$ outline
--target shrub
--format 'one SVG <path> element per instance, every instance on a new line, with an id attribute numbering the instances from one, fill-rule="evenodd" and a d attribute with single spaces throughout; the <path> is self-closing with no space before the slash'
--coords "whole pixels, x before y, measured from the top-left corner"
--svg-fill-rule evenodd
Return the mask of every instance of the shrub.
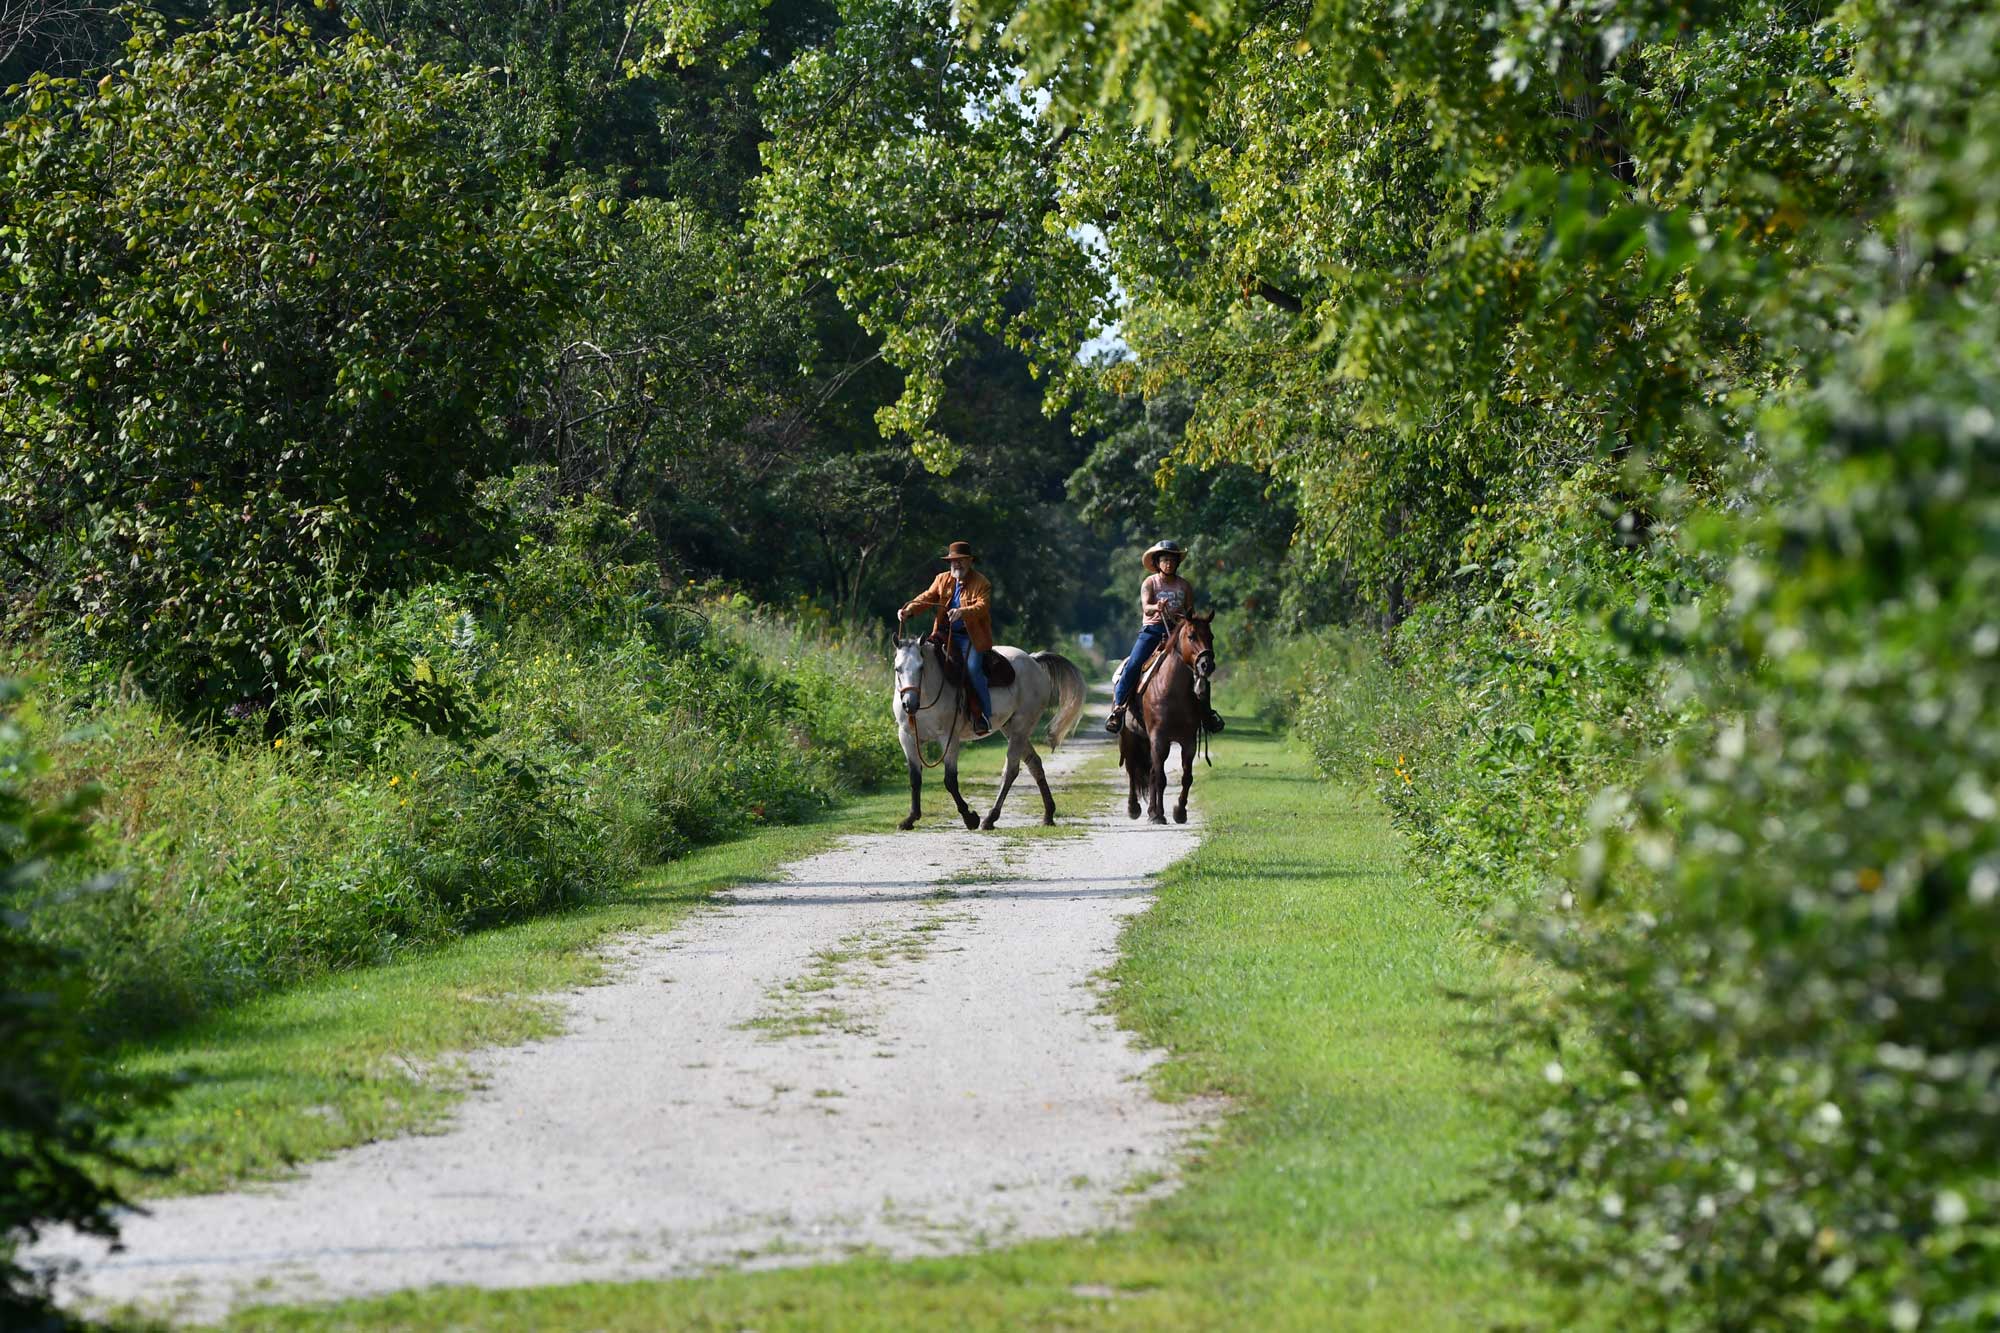
<path id="1" fill-rule="evenodd" d="M 80 1020 L 83 983 L 71 956 L 34 936 L 30 918 L 47 909 L 50 874 L 74 860 L 84 843 L 84 818 L 96 796 L 87 786 L 57 800 L 31 800 L 25 786 L 44 767 L 44 759 L 26 744 L 18 719 L 22 693 L 17 682 L 0 679 L 0 1319 L 10 1329 L 62 1328 L 68 1325 L 51 1304 L 41 1277 L 19 1261 L 16 1248 L 46 1227 L 64 1224 L 98 1236 L 115 1237 L 120 1196 L 104 1182 L 104 1165 L 128 1165 L 112 1146 L 113 1133 L 129 1113 L 157 1095 L 157 1089 L 110 1074 L 101 1062 L 96 1042 Z M 75 892 L 99 887 L 85 882 Z"/>
<path id="2" fill-rule="evenodd" d="M 268 740 L 257 727 L 198 733 L 132 690 L 54 670 L 54 712 L 40 724 L 57 766 L 52 784 L 98 777 L 109 787 L 88 849 L 68 873 L 71 882 L 115 870 L 115 887 L 65 904 L 36 922 L 42 938 L 77 952 L 92 1019 L 123 1029 L 153 1027 L 325 970 L 373 962 L 487 925 L 617 893 L 642 866 L 761 823 L 800 819 L 901 766 L 878 668 L 836 640 L 732 603 L 690 605 L 619 592 L 625 630 L 602 618 L 598 641 L 558 632 L 536 614 L 510 624 L 514 596 L 434 584 L 386 600 L 364 620 L 333 623 L 319 667 L 325 678 L 286 699 L 293 726 Z M 543 571 L 588 552 L 550 542 L 530 556 Z M 664 646 L 651 610 L 672 607 L 679 649 Z"/>

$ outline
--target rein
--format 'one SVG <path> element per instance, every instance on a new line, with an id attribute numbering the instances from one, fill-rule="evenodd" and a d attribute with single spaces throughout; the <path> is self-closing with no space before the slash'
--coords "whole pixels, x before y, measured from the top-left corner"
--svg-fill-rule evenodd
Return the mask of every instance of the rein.
<path id="1" fill-rule="evenodd" d="M 912 687 L 898 687 L 899 700 L 914 692 L 918 700 L 918 709 L 912 710 L 904 709 L 904 722 L 916 736 L 916 715 L 935 706 L 941 698 L 946 682 L 941 661 L 938 670 L 938 689 L 929 704 L 922 703 L 922 686 L 923 672 L 929 671 L 930 663 L 925 660 L 917 685 Z M 955 708 L 951 731 L 940 745 L 939 759 L 934 762 L 925 760 L 922 753 L 922 740 L 918 740 L 918 760 L 925 770 L 936 768 L 944 762 L 946 744 L 957 735 L 959 721 L 958 712 Z M 922 658 L 921 646 L 918 652 Z"/>

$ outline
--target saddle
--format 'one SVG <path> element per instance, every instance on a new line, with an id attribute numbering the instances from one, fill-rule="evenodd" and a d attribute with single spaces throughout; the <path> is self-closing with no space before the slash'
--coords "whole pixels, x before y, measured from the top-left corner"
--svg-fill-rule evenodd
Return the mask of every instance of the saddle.
<path id="1" fill-rule="evenodd" d="M 937 648 L 945 679 L 955 687 L 963 688 L 966 683 L 966 671 L 964 662 L 957 649 L 955 636 L 934 633 L 926 637 Z M 1015 683 L 1016 671 L 1011 661 L 1000 653 L 992 652 L 985 656 L 985 667 L 988 686 L 993 689 L 1008 687 Z"/>
<path id="2" fill-rule="evenodd" d="M 1154 672 L 1165 659 L 1171 648 L 1170 641 L 1163 641 L 1160 645 L 1141 667 L 1138 678 L 1134 685 L 1131 697 L 1136 698 L 1143 689 Z M 1113 678 L 1112 687 L 1115 693 L 1126 672 L 1127 663 L 1121 662 Z"/>

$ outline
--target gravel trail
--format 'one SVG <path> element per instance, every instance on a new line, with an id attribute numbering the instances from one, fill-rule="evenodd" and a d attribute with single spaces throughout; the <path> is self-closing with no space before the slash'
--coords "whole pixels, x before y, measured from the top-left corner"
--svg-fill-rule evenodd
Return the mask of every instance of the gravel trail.
<path id="1" fill-rule="evenodd" d="M 295 1180 L 236 1193 L 162 1201 L 129 1222 L 122 1254 L 77 1240 L 36 1253 L 82 1261 L 64 1288 L 77 1304 L 134 1302 L 182 1318 L 211 1318 L 242 1304 L 344 1298 L 440 1283 L 506 1286 L 683 1275 L 712 1267 L 811 1262 L 868 1250 L 906 1257 L 1111 1226 L 1170 1183 L 1177 1154 L 1208 1112 L 1154 1101 L 1142 1079 L 1159 1054 L 1140 1049 L 1102 1013 L 1096 976 L 1113 958 L 1121 920 L 1149 903 L 1148 879 L 1193 847 L 1195 828 L 1127 822 L 1120 784 L 1072 779 L 1057 802 L 1075 837 L 1008 837 L 1039 810 L 1032 789 L 1017 792 L 997 833 L 970 833 L 957 823 L 934 772 L 926 786 L 927 821 L 914 832 L 856 836 L 788 868 L 782 881 L 734 890 L 674 933 L 619 941 L 612 981 L 572 995 L 563 1036 L 477 1057 L 481 1081 L 444 1134 L 373 1143 L 308 1168 Z M 1076 737 L 1049 762 L 1052 778 L 1101 753 L 1103 735 Z"/>

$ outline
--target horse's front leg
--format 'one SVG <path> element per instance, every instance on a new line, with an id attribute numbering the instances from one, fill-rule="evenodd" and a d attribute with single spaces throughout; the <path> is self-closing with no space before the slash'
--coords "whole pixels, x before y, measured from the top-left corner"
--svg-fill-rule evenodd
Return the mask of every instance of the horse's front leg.
<path id="1" fill-rule="evenodd" d="M 1010 740 L 1008 755 L 1002 781 L 994 804 L 982 823 L 982 827 L 989 830 L 995 827 L 998 816 L 1001 810 L 1021 767 L 1021 759 L 1017 751 L 1017 746 Z"/>
<path id="2" fill-rule="evenodd" d="M 921 796 L 923 768 L 921 761 L 921 742 L 915 732 L 914 725 L 906 720 L 899 732 L 899 742 L 906 759 L 910 785 L 910 806 L 908 816 L 898 824 L 899 829 L 906 831 L 912 829 L 921 819 Z"/>
<path id="3" fill-rule="evenodd" d="M 1163 824 L 1167 822 L 1165 813 L 1166 773 L 1166 759 L 1172 742 L 1163 734 L 1155 737 L 1152 743 L 1148 808 L 1149 823 Z"/>
<path id="4" fill-rule="evenodd" d="M 958 742 L 955 737 L 947 742 L 943 764 L 945 788 L 954 802 L 966 828 L 975 830 L 979 825 L 979 820 L 962 796 L 958 782 Z"/>
<path id="5" fill-rule="evenodd" d="M 1188 802 L 1194 774 L 1194 758 L 1195 742 L 1191 739 L 1181 743 L 1181 753 L 1182 767 L 1180 796 L 1173 815 L 1174 822 L 1178 824 L 1187 823 Z"/>

